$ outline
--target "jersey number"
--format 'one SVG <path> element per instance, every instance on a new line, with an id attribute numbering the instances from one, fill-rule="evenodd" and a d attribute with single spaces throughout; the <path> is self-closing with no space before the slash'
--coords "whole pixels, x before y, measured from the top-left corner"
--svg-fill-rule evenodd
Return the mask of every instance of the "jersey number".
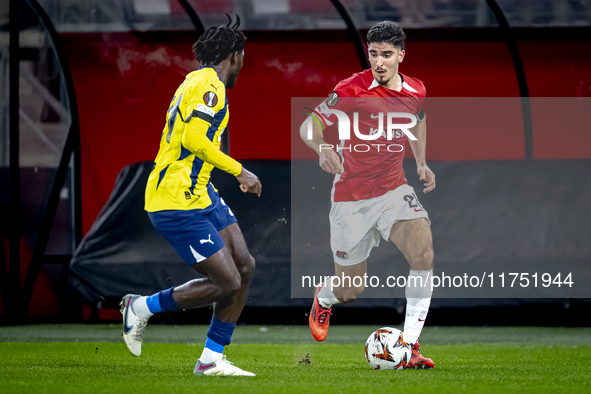
<path id="1" fill-rule="evenodd" d="M 418 210 L 425 210 L 419 202 L 418 199 L 414 193 L 411 195 L 406 195 L 402 198 L 409 203 L 409 208 L 421 208 Z M 415 204 L 414 202 L 413 204 L 413 200 L 417 203 Z"/>
<path id="2" fill-rule="evenodd" d="M 168 132 L 166 138 L 167 143 L 170 143 L 171 137 L 175 123 L 176 118 L 179 111 L 179 107 L 182 100 L 182 93 L 177 100 L 173 97 L 172 105 L 169 109 L 168 111 L 169 115 L 167 124 L 168 128 Z"/>

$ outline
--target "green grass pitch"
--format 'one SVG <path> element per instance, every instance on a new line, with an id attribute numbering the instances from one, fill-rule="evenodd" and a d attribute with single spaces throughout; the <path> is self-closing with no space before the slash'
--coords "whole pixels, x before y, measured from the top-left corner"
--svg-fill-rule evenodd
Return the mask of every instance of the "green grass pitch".
<path id="1" fill-rule="evenodd" d="M 326 343 L 315 343 L 306 327 L 288 326 L 279 327 L 237 326 L 232 345 L 226 348 L 226 356 L 238 366 L 256 373 L 257 377 L 210 377 L 194 376 L 191 372 L 200 353 L 207 326 L 176 326 L 153 325 L 148 327 L 141 357 L 133 357 L 122 342 L 120 326 L 54 325 L 44 326 L 0 327 L 0 392 L 5 393 L 235 393 L 378 393 L 503 392 L 591 392 L 591 328 L 426 327 L 421 338 L 421 351 L 437 363 L 434 370 L 373 371 L 364 359 L 364 341 L 377 326 L 332 326 Z"/>

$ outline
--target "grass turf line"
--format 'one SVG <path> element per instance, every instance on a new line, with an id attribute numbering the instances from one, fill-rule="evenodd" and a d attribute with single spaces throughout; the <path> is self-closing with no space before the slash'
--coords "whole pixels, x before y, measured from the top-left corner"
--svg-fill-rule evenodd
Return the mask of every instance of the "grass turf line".
<path id="1" fill-rule="evenodd" d="M 275 393 L 308 392 L 318 393 L 331 392 L 351 393 L 384 391 L 433 393 L 465 391 L 476 392 L 591 392 L 591 348 L 587 346 L 554 346 L 502 344 L 425 345 L 420 348 L 425 355 L 436 360 L 435 370 L 373 371 L 364 359 L 363 343 L 346 345 L 326 344 L 233 344 L 227 348 L 226 354 L 237 366 L 256 373 L 254 378 L 226 378 L 193 376 L 192 370 L 203 345 L 147 343 L 143 347 L 142 356 L 138 358 L 132 356 L 122 343 L 0 343 L 0 391 L 4 393 L 30 392 L 41 393 L 141 393 L 164 392 L 169 393 L 222 392 L 226 393 L 255 392 Z M 309 354 L 310 364 L 300 363 Z"/>
<path id="2" fill-rule="evenodd" d="M 513 343 L 517 345 L 591 345 L 591 327 L 576 328 L 554 327 L 447 327 L 427 326 L 422 330 L 420 344 L 425 345 L 444 345 L 478 343 Z M 122 342 L 122 324 L 111 324 L 91 325 L 75 324 L 73 325 L 36 325 L 0 327 L 0 342 Z M 311 336 L 308 326 L 278 326 L 242 325 L 237 327 L 232 338 L 232 344 L 260 343 L 281 344 L 297 344 L 316 343 Z M 208 325 L 155 325 L 149 324 L 146 330 L 144 338 L 145 343 L 204 343 Z M 364 343 L 371 332 L 375 331 L 379 326 L 333 324 L 330 328 L 330 332 L 324 344 L 349 344 Z M 404 327 L 397 326 L 401 331 Z"/>

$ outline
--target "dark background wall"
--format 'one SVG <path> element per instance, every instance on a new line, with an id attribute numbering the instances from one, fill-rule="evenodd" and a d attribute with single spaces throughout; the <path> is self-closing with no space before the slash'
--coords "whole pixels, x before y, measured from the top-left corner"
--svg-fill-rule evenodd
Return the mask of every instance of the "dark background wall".
<path id="1" fill-rule="evenodd" d="M 78 99 L 81 123 L 83 228 L 86 233 L 107 199 L 119 171 L 126 165 L 155 158 L 165 119 L 165 110 L 174 92 L 187 73 L 197 68 L 190 49 L 197 36 L 191 32 L 91 33 L 61 34 L 71 68 Z M 246 59 L 236 87 L 228 92 L 230 107 L 230 153 L 237 159 L 290 159 L 290 97 L 325 97 L 340 80 L 360 70 L 358 57 L 346 32 L 332 31 L 247 32 Z M 474 29 L 436 29 L 415 31 L 408 29 L 407 56 L 399 70 L 424 81 L 429 97 L 520 97 L 514 66 L 506 42 L 492 38 L 493 32 Z M 536 28 L 536 32 L 516 32 L 525 36 L 519 42 L 532 97 L 589 97 L 591 80 L 587 71 L 591 61 L 591 53 L 582 49 L 591 46 L 588 30 L 553 29 L 552 34 Z M 460 142 L 465 135 L 439 134 L 437 129 L 430 128 L 428 152 L 430 160 L 524 160 L 523 129 L 508 129 L 499 127 L 494 138 L 485 133 L 470 133 L 469 150 Z M 531 111 L 534 124 L 534 157 L 546 159 L 591 158 L 591 134 L 580 128 L 560 127 L 560 138 L 555 138 L 556 128 L 547 126 L 548 112 L 534 106 Z M 572 112 L 587 111 L 582 103 L 582 108 L 568 108 Z M 551 49 L 552 55 L 542 56 Z M 570 143 L 575 137 L 578 143 Z"/>
<path id="2" fill-rule="evenodd" d="M 167 107 L 174 91 L 186 74 L 199 66 L 192 56 L 191 46 L 198 37 L 191 24 L 165 27 L 157 30 L 136 29 L 133 25 L 113 31 L 62 28 L 60 23 L 71 10 L 55 6 L 59 1 L 40 1 L 56 25 L 72 75 L 80 121 L 82 210 L 81 215 L 83 234 L 87 233 L 111 194 L 117 176 L 124 167 L 142 161 L 152 161 L 156 154 Z M 521 95 L 514 57 L 511 53 L 506 32 L 488 15 L 489 23 L 477 28 L 463 22 L 456 26 L 407 28 L 407 54 L 400 71 L 425 82 L 429 98 L 447 98 L 430 109 L 428 160 L 441 162 L 522 161 L 526 156 Z M 245 64 L 236 87 L 228 92 L 231 114 L 229 128 L 229 152 L 238 160 L 266 160 L 315 159 L 312 152 L 307 149 L 291 151 L 291 97 L 326 97 L 337 82 L 360 70 L 360 62 L 352 37 L 342 23 L 340 28 L 327 30 L 322 28 L 282 30 L 271 23 L 256 26 L 247 20 L 245 31 L 247 38 Z M 591 133 L 582 121 L 588 114 L 591 80 L 589 75 L 591 34 L 590 27 L 551 26 L 540 22 L 533 28 L 517 23 L 510 31 L 510 39 L 515 39 L 524 70 L 526 84 L 530 97 L 533 144 L 533 159 L 591 159 Z M 46 264 L 41 272 L 29 314 L 33 316 L 54 316 L 64 312 L 65 300 L 70 298 L 65 264 Z M 496 132 L 486 132 L 470 121 L 471 110 L 463 98 L 515 98 L 515 102 L 507 106 L 507 112 L 485 125 Z M 216 15 L 208 24 L 224 22 L 224 12 L 241 12 L 248 16 L 249 9 L 235 10 L 231 1 L 189 1 L 199 14 Z M 329 1 L 292 1 L 292 20 L 303 20 L 315 13 L 337 14 Z M 30 245 L 22 241 L 22 272 L 26 272 L 31 253 Z M 464 127 L 444 127 L 457 113 L 464 117 Z M 170 0 L 172 14 L 184 15 L 185 11 L 178 1 Z M 545 97 L 569 98 L 560 104 L 544 102 Z M 433 10 L 435 15 L 452 16 L 454 9 Z M 510 128 L 502 125 L 503 115 L 514 119 Z M 379 12 L 396 21 L 397 15 Z M 354 7 L 354 1 L 345 1 L 345 6 Z M 367 26 L 360 24 L 362 37 Z M 5 237 L 5 251 L 8 257 L 8 243 Z"/>

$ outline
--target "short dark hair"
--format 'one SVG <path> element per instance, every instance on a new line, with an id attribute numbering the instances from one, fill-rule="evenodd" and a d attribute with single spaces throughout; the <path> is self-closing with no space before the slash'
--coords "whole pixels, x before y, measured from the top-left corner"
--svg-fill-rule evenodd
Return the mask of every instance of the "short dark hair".
<path id="1" fill-rule="evenodd" d="M 229 21 L 227 25 L 221 25 L 212 27 L 200 36 L 198 40 L 193 46 L 193 51 L 195 58 L 203 64 L 208 64 L 217 65 L 229 55 L 235 52 L 241 52 L 244 48 L 246 38 L 242 32 L 237 30 L 240 24 L 240 18 L 236 14 L 236 22 L 231 26 L 232 21 L 230 16 L 227 14 Z"/>
<path id="2" fill-rule="evenodd" d="M 367 36 L 367 44 L 376 43 L 388 43 L 401 50 L 404 50 L 404 45 L 406 36 L 402 28 L 398 23 L 390 21 L 381 21 L 369 29 Z"/>

